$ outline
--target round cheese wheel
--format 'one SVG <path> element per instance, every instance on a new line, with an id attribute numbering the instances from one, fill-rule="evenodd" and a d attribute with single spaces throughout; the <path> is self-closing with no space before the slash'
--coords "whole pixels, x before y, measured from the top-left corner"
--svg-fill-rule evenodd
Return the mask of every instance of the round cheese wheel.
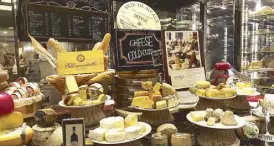
<path id="1" fill-rule="evenodd" d="M 160 126 L 157 128 L 157 133 L 165 134 L 170 137 L 171 135 L 177 133 L 178 131 L 176 127 L 174 126 L 176 125 L 170 124 L 164 124 Z"/>
<path id="2" fill-rule="evenodd" d="M 131 1 L 122 5 L 117 14 L 117 27 L 120 29 L 136 29 L 141 30 L 139 29 L 150 30 L 161 30 L 161 26 L 160 21 L 158 16 L 152 8 L 143 3 L 135 1 Z"/>
<path id="3" fill-rule="evenodd" d="M 118 129 L 111 129 L 106 132 L 105 137 L 106 141 L 111 142 L 118 142 L 122 141 L 126 139 L 126 132 L 125 134 L 124 129 L 120 129 L 120 128 Z"/>

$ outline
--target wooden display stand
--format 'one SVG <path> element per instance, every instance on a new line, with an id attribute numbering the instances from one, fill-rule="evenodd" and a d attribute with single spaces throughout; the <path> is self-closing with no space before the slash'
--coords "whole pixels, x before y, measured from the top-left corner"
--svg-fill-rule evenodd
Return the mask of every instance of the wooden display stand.
<path id="1" fill-rule="evenodd" d="M 231 129 L 227 130 L 215 129 L 203 128 L 202 127 L 201 132 L 197 139 L 199 144 L 199 145 L 206 146 L 239 146 L 240 144 L 240 140 L 236 137 L 235 130 Z"/>
<path id="2" fill-rule="evenodd" d="M 217 109 L 217 108 L 225 110 L 227 109 L 226 104 L 225 104 L 227 100 L 218 100 L 220 99 L 215 100 L 211 99 L 212 100 L 208 99 L 205 99 L 200 97 L 200 98 L 195 108 L 195 111 L 206 110 L 208 108 Z"/>
<path id="3" fill-rule="evenodd" d="M 163 124 L 168 123 L 172 123 L 174 121 L 174 117 L 171 114 L 169 110 L 170 109 L 164 109 L 166 110 L 152 111 L 143 111 L 142 115 L 140 116 L 140 120 L 141 122 L 145 122 L 149 124 L 154 127 L 154 126 L 157 127 Z"/>
<path id="4" fill-rule="evenodd" d="M 227 100 L 227 108 L 231 109 L 233 112 L 238 113 L 249 113 L 249 112 L 251 108 L 248 102 L 247 97 L 248 96 L 242 95 L 237 95 L 235 99 Z"/>

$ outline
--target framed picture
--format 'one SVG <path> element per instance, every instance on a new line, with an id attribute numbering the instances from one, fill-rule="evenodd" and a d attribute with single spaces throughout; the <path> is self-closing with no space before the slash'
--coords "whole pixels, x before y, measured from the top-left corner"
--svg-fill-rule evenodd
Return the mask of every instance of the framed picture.
<path id="1" fill-rule="evenodd" d="M 63 140 L 64 146 L 84 146 L 85 144 L 84 124 L 84 120 L 81 118 L 76 118 L 74 119 L 65 119 L 62 121 L 63 135 Z"/>
<path id="2" fill-rule="evenodd" d="M 170 77 L 171 85 L 177 89 L 189 88 L 190 87 L 194 86 L 197 80 L 205 80 L 205 74 L 204 67 L 202 67 L 201 56 L 199 35 L 198 31 L 165 31 L 164 34 L 164 40 L 165 57 L 166 55 L 165 62 L 165 68 L 167 75 L 164 76 L 166 77 Z"/>

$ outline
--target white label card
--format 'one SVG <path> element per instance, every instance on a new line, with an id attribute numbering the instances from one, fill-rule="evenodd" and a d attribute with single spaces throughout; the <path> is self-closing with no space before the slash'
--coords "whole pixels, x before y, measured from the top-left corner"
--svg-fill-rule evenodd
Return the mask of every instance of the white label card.
<path id="1" fill-rule="evenodd" d="M 204 68 L 203 67 L 199 68 L 188 69 L 177 71 L 175 70 L 171 72 L 171 78 L 172 86 L 177 89 L 186 88 L 187 88 L 195 86 L 196 81 L 201 80 L 206 80 L 205 75 Z"/>

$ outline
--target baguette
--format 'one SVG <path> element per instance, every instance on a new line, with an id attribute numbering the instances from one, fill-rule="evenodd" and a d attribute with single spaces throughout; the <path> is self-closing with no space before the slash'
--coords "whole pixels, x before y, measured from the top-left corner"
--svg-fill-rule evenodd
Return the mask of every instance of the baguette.
<path id="1" fill-rule="evenodd" d="M 67 50 L 56 40 L 52 38 L 51 37 L 48 41 L 49 44 L 53 49 L 56 53 L 61 52 L 67 52 Z"/>
<path id="2" fill-rule="evenodd" d="M 101 48 L 102 43 L 101 42 L 97 42 L 94 46 L 92 50 L 100 50 Z"/>
<path id="3" fill-rule="evenodd" d="M 104 54 L 106 54 L 109 47 L 110 42 L 111 38 L 111 34 L 110 33 L 106 33 L 102 42 L 101 49 L 102 51 L 103 49 Z"/>
<path id="4" fill-rule="evenodd" d="M 57 60 L 43 47 L 35 38 L 30 35 L 29 36 L 31 40 L 32 44 L 32 45 L 34 49 L 35 52 L 42 56 L 46 58 L 52 66 L 54 68 L 56 68 L 57 62 Z"/>

